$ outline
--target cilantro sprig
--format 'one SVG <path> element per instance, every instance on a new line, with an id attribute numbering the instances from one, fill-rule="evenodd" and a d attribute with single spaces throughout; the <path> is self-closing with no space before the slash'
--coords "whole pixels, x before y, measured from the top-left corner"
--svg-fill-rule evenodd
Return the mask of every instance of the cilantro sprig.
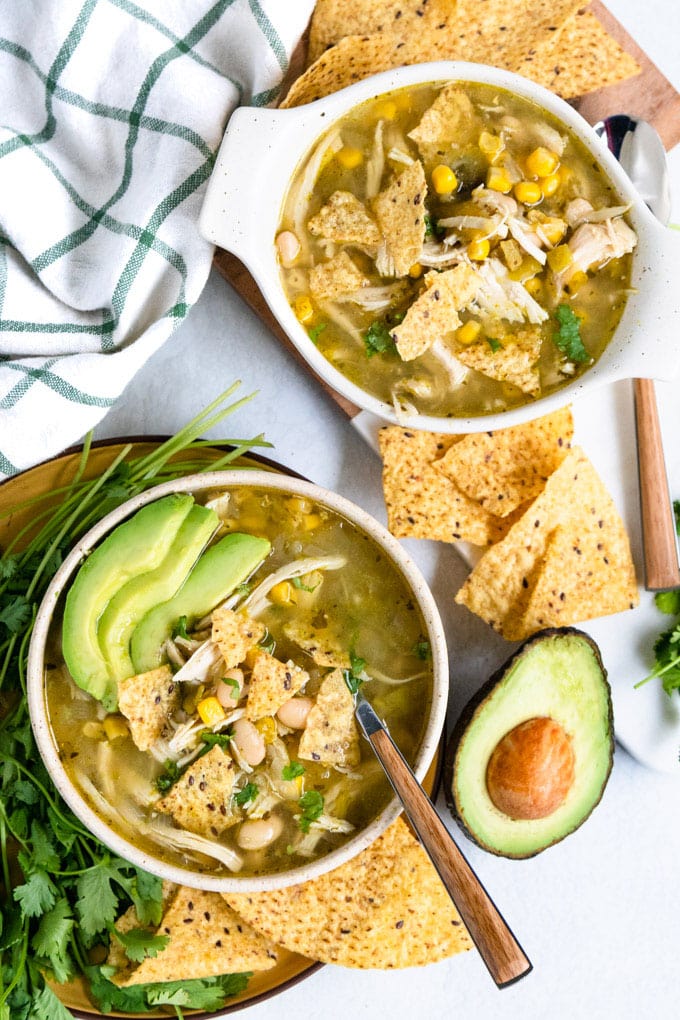
<path id="1" fill-rule="evenodd" d="M 554 313 L 558 324 L 558 332 L 553 334 L 553 341 L 562 354 L 570 361 L 578 363 L 583 363 L 590 360 L 590 356 L 583 343 L 580 333 L 580 318 L 568 304 L 560 304 Z"/>
<path id="2" fill-rule="evenodd" d="M 199 437 L 243 404 L 248 397 L 228 403 L 236 388 L 232 386 L 176 435 L 149 453 L 136 456 L 127 444 L 104 471 L 94 478 L 86 478 L 91 440 L 88 436 L 71 482 L 38 498 L 0 513 L 0 518 L 31 508 L 32 524 L 0 552 L 0 870 L 2 906 L 0 937 L 0 1020 L 72 1020 L 72 1015 L 45 980 L 46 974 L 59 983 L 83 975 L 101 1009 L 144 1012 L 166 1003 L 180 1016 L 182 1008 L 216 1009 L 247 984 L 247 975 L 142 987 L 143 991 L 119 989 L 108 980 L 113 970 L 89 965 L 90 952 L 97 947 L 107 949 L 117 917 L 133 906 L 141 929 L 158 927 L 162 913 L 161 881 L 112 854 L 87 831 L 61 799 L 39 757 L 28 717 L 25 684 L 28 648 L 38 605 L 63 558 L 93 524 L 128 499 L 158 483 L 191 473 L 226 467 L 252 447 L 269 445 L 259 437 L 252 440 L 230 440 L 231 448 L 219 459 L 208 462 L 202 454 L 204 443 Z M 127 953 L 160 952 L 160 943 L 150 934 L 128 936 Z"/>
<path id="3" fill-rule="evenodd" d="M 350 668 L 342 670 L 343 677 L 347 686 L 354 696 L 366 679 L 364 673 L 366 665 L 366 660 L 358 656 L 351 649 L 350 654 Z"/>
<path id="4" fill-rule="evenodd" d="M 648 675 L 634 685 L 637 689 L 653 679 L 660 679 L 665 693 L 671 696 L 676 689 L 680 693 L 680 618 L 674 626 L 662 632 L 655 641 L 653 648 L 655 660 L 655 665 Z M 655 593 L 655 603 L 662 613 L 680 617 L 680 590 L 675 590 Z M 680 499 L 673 502 L 676 532 L 680 537 Z"/>
<path id="5" fill-rule="evenodd" d="M 298 805 L 301 809 L 301 813 L 298 824 L 303 833 L 308 833 L 310 829 L 311 823 L 317 820 L 322 815 L 324 807 L 324 797 L 319 791 L 311 789 L 302 794 L 298 801 Z"/>

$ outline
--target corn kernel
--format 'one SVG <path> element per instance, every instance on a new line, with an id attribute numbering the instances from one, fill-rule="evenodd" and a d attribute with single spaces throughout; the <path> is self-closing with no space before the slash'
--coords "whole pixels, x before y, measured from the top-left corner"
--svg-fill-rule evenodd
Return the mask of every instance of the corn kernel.
<path id="1" fill-rule="evenodd" d="M 266 716 L 257 720 L 254 725 L 263 738 L 265 744 L 271 744 L 276 739 L 278 732 L 275 719 L 271 716 Z"/>
<path id="2" fill-rule="evenodd" d="M 263 653 L 263 649 L 259 646 L 251 647 L 246 654 L 244 661 L 248 668 L 252 669 L 260 655 Z"/>
<path id="3" fill-rule="evenodd" d="M 423 273 L 423 266 L 419 263 L 414 263 L 410 268 L 408 274 L 412 279 L 417 279 L 421 277 Z"/>
<path id="4" fill-rule="evenodd" d="M 531 296 L 534 297 L 542 290 L 542 283 L 539 277 L 535 276 L 524 282 L 524 287 Z"/>
<path id="5" fill-rule="evenodd" d="M 196 709 L 202 721 L 208 726 L 212 726 L 220 722 L 225 718 L 226 714 L 222 706 L 216 696 L 211 695 L 203 699 L 197 704 Z"/>
<path id="6" fill-rule="evenodd" d="M 553 246 L 559 244 L 565 235 L 567 227 L 566 223 L 560 219 L 547 219 L 539 225 L 541 232 L 547 240 Z"/>
<path id="7" fill-rule="evenodd" d="M 451 168 L 441 163 L 433 169 L 431 177 L 433 186 L 436 193 L 440 195 L 452 193 L 457 187 L 458 181 L 456 176 Z"/>
<path id="8" fill-rule="evenodd" d="M 528 155 L 525 162 L 526 168 L 529 174 L 536 177 L 545 177 L 554 173 L 559 165 L 559 155 L 543 146 L 539 146 Z"/>
<path id="9" fill-rule="evenodd" d="M 296 784 L 299 794 L 302 794 L 304 785 L 304 775 L 299 775 L 295 777 L 294 781 Z"/>
<path id="10" fill-rule="evenodd" d="M 573 175 L 571 168 L 564 164 L 561 164 L 557 171 L 557 173 L 561 185 L 568 183 L 571 179 Z"/>
<path id="11" fill-rule="evenodd" d="M 107 737 L 111 741 L 128 736 L 129 732 L 127 724 L 123 718 L 117 715 L 107 715 L 103 722 L 103 727 Z"/>
<path id="12" fill-rule="evenodd" d="M 397 113 L 397 105 L 395 101 L 390 98 L 377 102 L 373 108 L 376 118 L 379 119 L 394 120 Z"/>
<path id="13" fill-rule="evenodd" d="M 92 740 L 102 741 L 106 739 L 106 734 L 103 725 L 99 722 L 92 720 L 85 722 L 82 728 L 82 732 L 85 737 Z"/>
<path id="14" fill-rule="evenodd" d="M 314 315 L 314 311 L 312 303 L 309 297 L 305 295 L 299 295 L 294 302 L 294 311 L 297 318 L 301 323 L 305 324 L 310 322 Z"/>
<path id="15" fill-rule="evenodd" d="M 513 183 L 505 169 L 497 167 L 491 167 L 487 174 L 486 187 L 492 190 L 507 194 L 512 190 Z"/>
<path id="16" fill-rule="evenodd" d="M 467 254 L 469 259 L 476 261 L 482 261 L 486 259 L 489 254 L 490 248 L 490 243 L 488 239 L 483 238 L 481 239 L 473 239 L 469 244 L 467 248 Z"/>
<path id="17" fill-rule="evenodd" d="M 547 261 L 550 268 L 554 273 L 559 273 L 566 269 L 572 262 L 572 255 L 568 245 L 559 245 L 547 253 Z"/>
<path id="18" fill-rule="evenodd" d="M 541 189 L 538 183 L 533 181 L 521 181 L 514 185 L 514 194 L 518 201 L 526 205 L 534 205 L 540 202 L 543 197 Z"/>
<path id="19" fill-rule="evenodd" d="M 547 176 L 538 178 L 538 183 L 542 193 L 543 197 L 550 197 L 555 194 L 561 183 L 559 173 L 554 173 Z"/>
<path id="20" fill-rule="evenodd" d="M 322 519 L 320 515 L 316 513 L 311 513 L 304 516 L 301 523 L 305 531 L 313 531 L 322 523 Z"/>
<path id="21" fill-rule="evenodd" d="M 285 580 L 278 583 L 272 587 L 269 593 L 269 599 L 275 604 L 281 606 L 287 606 L 296 604 L 295 590 L 290 581 Z"/>
<path id="22" fill-rule="evenodd" d="M 588 278 L 587 273 L 580 270 L 578 270 L 572 274 L 565 289 L 571 294 L 575 293 L 587 282 Z"/>
<path id="23" fill-rule="evenodd" d="M 296 496 L 288 499 L 286 503 L 293 514 L 305 514 L 311 512 L 312 507 L 312 503 L 309 499 L 302 497 Z"/>
<path id="24" fill-rule="evenodd" d="M 343 146 L 336 154 L 336 158 L 342 167 L 349 170 L 357 168 L 363 161 L 363 154 L 360 149 L 349 146 Z"/>
<path id="25" fill-rule="evenodd" d="M 457 340 L 462 344 L 469 345 L 477 340 L 481 331 L 481 324 L 474 319 L 470 319 L 457 330 L 456 335 Z"/>
<path id="26" fill-rule="evenodd" d="M 478 141 L 479 147 L 483 154 L 492 162 L 497 158 L 504 149 L 504 145 L 502 139 L 498 136 L 486 131 L 482 131 Z"/>

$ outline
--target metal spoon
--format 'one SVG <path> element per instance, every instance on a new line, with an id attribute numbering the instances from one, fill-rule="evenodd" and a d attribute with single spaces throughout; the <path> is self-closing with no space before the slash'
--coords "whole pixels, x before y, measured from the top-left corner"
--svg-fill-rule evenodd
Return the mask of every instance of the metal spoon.
<path id="1" fill-rule="evenodd" d="M 355 695 L 355 709 L 357 718 L 422 844 L 429 856 L 492 977 L 499 988 L 506 987 L 532 971 L 532 965 L 495 905 L 446 828 L 431 802 L 376 713 L 360 690 Z"/>
<path id="2" fill-rule="evenodd" d="M 651 591 L 680 587 L 680 573 L 673 508 L 670 498 L 654 384 L 651 379 L 634 379 L 634 388 L 640 496 L 646 588 Z M 668 222 L 671 212 L 670 190 L 665 151 L 661 139 L 653 126 L 645 121 L 625 115 L 613 115 L 597 123 L 593 128 L 620 163 L 652 213 L 664 224 Z"/>

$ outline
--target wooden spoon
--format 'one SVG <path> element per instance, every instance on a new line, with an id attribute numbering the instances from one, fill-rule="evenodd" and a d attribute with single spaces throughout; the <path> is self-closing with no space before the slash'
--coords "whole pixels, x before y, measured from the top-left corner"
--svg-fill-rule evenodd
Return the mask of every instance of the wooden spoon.
<path id="1" fill-rule="evenodd" d="M 532 965 L 505 921 L 453 839 L 388 732 L 363 694 L 357 691 L 355 709 L 357 718 L 404 809 L 421 843 L 428 854 L 496 985 L 501 989 L 513 983 L 532 971 Z"/>

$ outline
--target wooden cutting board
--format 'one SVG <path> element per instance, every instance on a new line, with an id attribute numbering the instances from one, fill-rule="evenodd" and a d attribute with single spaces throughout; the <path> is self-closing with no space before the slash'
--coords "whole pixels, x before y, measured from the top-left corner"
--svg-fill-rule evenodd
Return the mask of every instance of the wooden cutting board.
<path id="1" fill-rule="evenodd" d="M 619 84 L 595 91 L 571 103 L 589 123 L 593 124 L 609 114 L 624 113 L 647 120 L 656 127 L 668 152 L 680 141 L 680 94 L 651 61 L 620 24 L 599 0 L 595 0 L 589 7 L 608 32 L 624 50 L 632 55 L 641 67 L 641 74 Z M 214 257 L 214 266 L 284 346 L 311 372 L 309 367 L 273 316 L 250 273 L 236 257 L 219 248 Z M 361 410 L 313 373 L 320 385 L 351 419 Z M 304 51 L 297 53 L 299 69 L 304 65 Z"/>

